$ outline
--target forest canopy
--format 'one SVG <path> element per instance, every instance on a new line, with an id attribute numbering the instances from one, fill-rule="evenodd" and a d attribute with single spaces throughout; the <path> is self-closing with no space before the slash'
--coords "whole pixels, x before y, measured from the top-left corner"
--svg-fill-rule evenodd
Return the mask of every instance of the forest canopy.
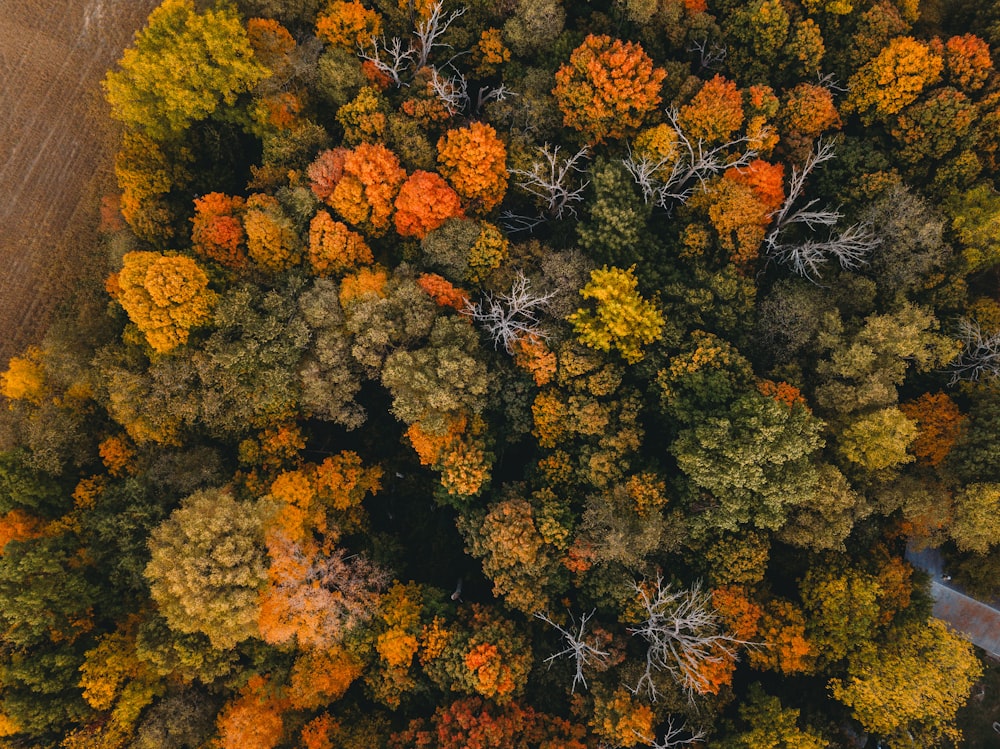
<path id="1" fill-rule="evenodd" d="M 121 219 L 94 232 L 107 264 L 78 294 L 88 314 L 72 312 L 0 373 L 0 747 L 42 749 L 241 749 L 718 747 L 726 749 L 962 746 L 961 711 L 984 667 L 972 644 L 933 616 L 928 577 L 907 561 L 906 550 L 933 548 L 964 590 L 985 599 L 1000 595 L 1000 202 L 998 189 L 1000 4 L 903 0 L 293 0 L 163 0 L 103 84 L 111 115 L 123 129 L 115 166 Z"/>

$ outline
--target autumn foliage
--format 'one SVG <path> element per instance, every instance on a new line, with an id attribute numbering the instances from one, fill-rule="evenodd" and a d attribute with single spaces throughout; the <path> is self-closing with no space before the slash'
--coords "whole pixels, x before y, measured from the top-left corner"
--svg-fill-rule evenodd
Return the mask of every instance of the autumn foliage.
<path id="1" fill-rule="evenodd" d="M 229 268 L 236 269 L 242 268 L 248 263 L 245 251 L 246 235 L 241 220 L 241 216 L 245 202 L 240 196 L 229 196 L 222 193 L 214 192 L 194 199 L 195 215 L 192 221 L 192 246 L 196 252 Z"/>
<path id="2" fill-rule="evenodd" d="M 660 103 L 660 87 L 666 75 L 665 71 L 655 67 L 640 45 L 615 39 L 606 35 L 590 35 L 572 53 L 569 61 L 556 72 L 556 85 L 553 92 L 564 115 L 563 124 L 578 130 L 586 143 L 595 144 L 618 139 L 638 129 L 646 117 Z"/>
<path id="3" fill-rule="evenodd" d="M 311 220 L 309 230 L 309 243 L 307 251 L 307 259 L 314 274 L 318 276 L 339 275 L 360 265 L 370 264 L 374 259 L 371 250 L 361 235 L 351 230 L 344 224 L 333 219 L 326 210 L 321 210 Z"/>
<path id="4" fill-rule="evenodd" d="M 382 144 L 363 143 L 343 155 L 342 173 L 325 201 L 348 223 L 374 236 L 381 236 L 388 229 L 394 207 L 394 199 L 407 176 L 395 154 Z"/>
<path id="5" fill-rule="evenodd" d="M 919 461 L 932 466 L 939 466 L 947 456 L 959 435 L 965 417 L 951 398 L 942 391 L 934 394 L 926 393 L 914 401 L 900 405 L 900 410 L 912 421 L 916 422 L 917 436 L 910 447 Z"/>
<path id="6" fill-rule="evenodd" d="M 282 714 L 286 708 L 283 700 L 268 693 L 266 680 L 255 676 L 247 684 L 238 697 L 227 704 L 219 714 L 217 721 L 220 749 L 273 749 L 281 740 L 284 729 L 284 724 Z"/>
<path id="7" fill-rule="evenodd" d="M 371 39 L 380 35 L 382 31 L 381 18 L 377 12 L 367 9 L 358 1 L 347 2 L 335 0 L 327 5 L 325 12 L 317 18 L 316 26 L 317 34 L 332 45 L 344 47 L 352 50 L 358 45 L 367 45 L 371 43 Z"/>
<path id="8" fill-rule="evenodd" d="M 914 101 L 926 88 L 939 80 L 944 66 L 943 58 L 931 50 L 930 46 L 911 37 L 896 37 L 874 59 L 867 63 L 850 78 L 847 104 L 861 115 L 863 121 L 868 124 L 895 114 Z"/>
<path id="9" fill-rule="evenodd" d="M 506 148 L 491 125 L 480 122 L 473 122 L 467 127 L 449 130 L 437 143 L 439 169 L 441 173 L 451 184 L 459 195 L 470 204 L 470 209 L 486 214 L 502 201 L 507 188 Z"/>
<path id="10" fill-rule="evenodd" d="M 691 101 L 680 109 L 678 121 L 687 136 L 693 140 L 700 140 L 710 143 L 726 142 L 742 125 L 744 121 L 743 98 L 735 83 L 718 74 L 703 84 Z"/>
<path id="11" fill-rule="evenodd" d="M 118 301 L 155 351 L 165 353 L 187 342 L 190 329 L 206 323 L 216 299 L 215 293 L 208 288 L 208 278 L 194 260 L 180 255 L 165 255 L 153 252 L 132 252 L 125 255 L 122 268 L 117 275 Z"/>
<path id="12" fill-rule="evenodd" d="M 459 197 L 444 180 L 436 173 L 417 170 L 403 183 L 395 201 L 395 224 L 397 233 L 403 236 L 411 236 L 421 240 L 426 234 L 442 225 L 448 219 L 463 215 Z"/>

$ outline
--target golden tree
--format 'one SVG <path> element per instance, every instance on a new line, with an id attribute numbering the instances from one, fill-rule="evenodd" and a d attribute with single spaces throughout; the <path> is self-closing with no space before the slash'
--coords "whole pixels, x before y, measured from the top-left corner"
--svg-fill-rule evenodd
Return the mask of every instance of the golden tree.
<path id="1" fill-rule="evenodd" d="M 493 127 L 482 122 L 473 122 L 467 127 L 450 130 L 437 142 L 439 171 L 451 184 L 461 197 L 473 204 L 469 207 L 481 213 L 489 212 L 502 201 L 507 187 L 506 148 Z"/>

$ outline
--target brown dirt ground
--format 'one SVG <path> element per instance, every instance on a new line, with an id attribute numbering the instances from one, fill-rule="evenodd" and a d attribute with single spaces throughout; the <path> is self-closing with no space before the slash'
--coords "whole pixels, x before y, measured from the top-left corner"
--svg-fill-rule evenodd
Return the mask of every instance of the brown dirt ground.
<path id="1" fill-rule="evenodd" d="M 0 0 L 0 199 L 0 368 L 5 369 L 7 360 L 41 337 L 60 303 L 65 300 L 84 271 L 95 266 L 93 234 L 97 224 L 99 196 L 114 189 L 112 163 L 117 134 L 101 97 L 99 83 L 106 69 L 113 65 L 157 2 L 153 0 Z"/>

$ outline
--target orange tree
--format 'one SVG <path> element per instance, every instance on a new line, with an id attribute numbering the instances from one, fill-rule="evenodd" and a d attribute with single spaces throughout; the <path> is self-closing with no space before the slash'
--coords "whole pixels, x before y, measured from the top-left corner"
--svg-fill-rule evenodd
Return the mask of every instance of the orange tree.
<path id="1" fill-rule="evenodd" d="M 664 70 L 654 67 L 652 61 L 639 44 L 591 34 L 570 56 L 570 60 L 557 71 L 553 92 L 564 115 L 563 124 L 578 131 L 585 142 L 592 144 L 618 139 L 637 130 L 660 102 L 660 87 L 666 75 Z"/>
<path id="2" fill-rule="evenodd" d="M 493 127 L 481 122 L 473 122 L 467 127 L 450 130 L 438 141 L 438 163 L 441 174 L 449 181 L 459 195 L 483 213 L 490 211 L 502 201 L 507 188 L 506 148 Z"/>

